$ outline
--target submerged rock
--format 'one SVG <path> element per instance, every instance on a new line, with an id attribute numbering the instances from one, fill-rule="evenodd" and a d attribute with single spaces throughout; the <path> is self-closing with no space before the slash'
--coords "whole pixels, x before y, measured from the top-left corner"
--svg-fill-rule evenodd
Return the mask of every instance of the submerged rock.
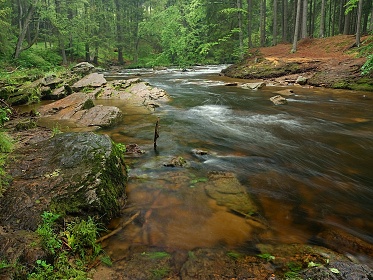
<path id="1" fill-rule="evenodd" d="M 245 216 L 251 216 L 257 212 L 257 208 L 255 204 L 249 195 L 233 173 L 225 172 L 212 172 L 209 176 L 209 180 L 205 187 L 206 192 L 211 198 L 215 199 L 218 205 L 222 205 L 227 207 L 234 212 L 238 213 Z"/>
<path id="2" fill-rule="evenodd" d="M 35 230 L 40 222 L 43 211 L 51 211 L 66 216 L 92 217 L 97 221 L 105 222 L 118 215 L 123 202 L 126 182 L 126 168 L 121 154 L 108 136 L 91 133 L 65 133 L 32 145 L 19 151 L 15 155 L 15 160 L 9 167 L 9 173 L 14 180 L 0 199 L 0 224 L 22 230 Z"/>

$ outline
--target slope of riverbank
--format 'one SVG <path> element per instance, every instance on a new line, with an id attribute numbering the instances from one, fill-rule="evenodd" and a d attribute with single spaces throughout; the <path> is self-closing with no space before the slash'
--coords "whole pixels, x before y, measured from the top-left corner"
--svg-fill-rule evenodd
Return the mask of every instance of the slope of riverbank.
<path id="1" fill-rule="evenodd" d="M 250 54 L 241 63 L 233 65 L 223 71 L 223 74 L 229 77 L 249 79 L 263 79 L 276 84 L 293 84 L 299 76 L 306 77 L 308 86 L 321 86 L 331 88 L 348 89 L 369 91 L 373 91 L 373 73 L 368 76 L 362 76 L 360 69 L 367 59 L 358 56 L 357 48 L 353 48 L 355 37 L 351 35 L 340 35 L 332 37 L 316 39 L 305 39 L 299 42 L 297 52 L 291 53 L 292 44 L 279 44 L 275 46 L 256 49 L 251 50 Z"/>

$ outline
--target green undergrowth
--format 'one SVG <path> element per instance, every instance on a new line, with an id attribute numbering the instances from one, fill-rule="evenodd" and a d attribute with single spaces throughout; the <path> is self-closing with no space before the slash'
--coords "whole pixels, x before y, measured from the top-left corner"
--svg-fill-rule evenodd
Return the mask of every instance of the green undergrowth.
<path id="1" fill-rule="evenodd" d="M 2 129 L 5 122 L 9 120 L 9 115 L 11 114 L 11 110 L 8 108 L 0 107 L 0 197 L 2 196 L 8 185 L 10 180 L 10 178 L 5 171 L 5 165 L 10 153 L 14 148 L 14 142 L 12 138 L 4 131 Z"/>
<path id="2" fill-rule="evenodd" d="M 111 260 L 104 252 L 101 247 L 96 241 L 101 230 L 95 221 L 91 218 L 84 220 L 76 218 L 68 222 L 64 221 L 60 215 L 50 212 L 44 212 L 42 215 L 42 222 L 36 231 L 39 236 L 40 236 L 43 248 L 47 251 L 50 257 L 48 260 L 37 260 L 33 271 L 28 275 L 27 279 L 31 280 L 74 279 L 88 279 L 88 273 L 92 263 L 98 261 L 111 266 Z"/>

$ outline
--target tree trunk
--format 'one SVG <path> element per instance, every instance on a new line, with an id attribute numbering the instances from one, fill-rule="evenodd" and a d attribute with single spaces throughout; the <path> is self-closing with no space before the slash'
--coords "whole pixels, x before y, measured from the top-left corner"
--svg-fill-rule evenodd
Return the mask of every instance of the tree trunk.
<path id="1" fill-rule="evenodd" d="M 260 44 L 262 47 L 265 46 L 266 40 L 266 0 L 261 0 L 260 15 Z"/>
<path id="2" fill-rule="evenodd" d="M 361 20 L 362 14 L 363 0 L 359 0 L 358 5 L 357 21 L 356 24 L 356 46 L 360 47 L 361 30 Z"/>
<path id="3" fill-rule="evenodd" d="M 247 0 L 247 7 L 248 11 L 247 16 L 247 23 L 248 41 L 248 47 L 249 49 L 253 47 L 252 40 L 252 0 Z"/>
<path id="4" fill-rule="evenodd" d="M 303 4 L 302 21 L 302 27 L 301 38 L 303 39 L 307 37 L 307 21 L 308 5 L 308 0 L 303 0 Z"/>
<path id="5" fill-rule="evenodd" d="M 19 33 L 15 49 L 13 56 L 16 59 L 18 59 L 20 54 L 22 51 L 22 45 L 25 39 L 28 30 L 35 11 L 35 6 L 31 3 L 28 9 L 26 15 L 23 20 L 23 8 L 21 3 L 19 3 Z"/>
<path id="6" fill-rule="evenodd" d="M 282 18 L 283 24 L 282 36 L 282 40 L 283 42 L 287 42 L 288 40 L 288 0 L 282 0 L 283 2 L 283 14 Z"/>
<path id="7" fill-rule="evenodd" d="M 242 6 L 242 0 L 237 0 L 237 7 L 239 11 L 238 12 L 238 19 L 239 37 L 239 47 L 240 59 L 243 59 L 244 52 L 243 49 L 243 37 L 242 14 L 242 10 L 241 12 Z"/>
<path id="8" fill-rule="evenodd" d="M 273 0 L 273 41 L 272 43 L 274 46 L 277 45 L 277 9 L 278 11 L 277 6 L 277 1 L 279 0 Z"/>
<path id="9" fill-rule="evenodd" d="M 91 58 L 90 60 L 90 48 L 89 43 L 86 43 L 85 46 L 85 60 L 86 62 L 90 62 Z"/>
<path id="10" fill-rule="evenodd" d="M 351 12 L 350 12 L 345 15 L 344 24 L 344 28 L 343 33 L 344 35 L 348 35 L 350 33 L 349 29 L 350 31 L 350 26 Z"/>
<path id="11" fill-rule="evenodd" d="M 293 44 L 291 52 L 293 53 L 296 52 L 297 48 L 297 44 L 299 31 L 300 23 L 301 5 L 301 1 L 303 0 L 298 0 L 297 2 L 296 19 L 294 31 Z"/>

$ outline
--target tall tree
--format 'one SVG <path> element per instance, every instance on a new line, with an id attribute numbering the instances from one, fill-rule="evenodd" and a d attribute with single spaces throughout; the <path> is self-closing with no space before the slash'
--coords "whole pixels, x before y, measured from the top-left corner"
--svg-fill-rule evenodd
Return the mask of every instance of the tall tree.
<path id="1" fill-rule="evenodd" d="M 300 23 L 301 23 L 300 21 L 301 15 L 300 17 L 301 11 L 301 6 L 302 0 L 298 0 L 297 2 L 296 17 L 294 32 L 293 40 L 293 44 L 291 52 L 296 52 L 297 48 L 298 37 L 299 33 Z"/>
<path id="2" fill-rule="evenodd" d="M 261 46 L 265 46 L 266 40 L 266 0 L 261 0 L 260 11 L 260 44 Z"/>
<path id="3" fill-rule="evenodd" d="M 321 12 L 320 19 L 320 26 L 319 35 L 322 39 L 325 35 L 325 18 L 326 14 L 325 16 L 326 11 L 325 8 L 326 4 L 326 0 L 322 0 L 321 9 L 320 14 Z"/>
<path id="4" fill-rule="evenodd" d="M 357 15 L 356 30 L 356 46 L 360 47 L 361 30 L 361 22 L 362 14 L 363 0 L 359 0 L 358 3 L 358 11 Z"/>
<path id="5" fill-rule="evenodd" d="M 253 4 L 252 0 L 247 0 L 247 25 L 248 47 L 249 49 L 253 47 L 252 38 L 252 28 L 253 8 Z"/>
<path id="6" fill-rule="evenodd" d="M 18 58 L 21 52 L 31 47 L 36 41 L 38 36 L 39 30 L 39 20 L 37 20 L 37 26 L 35 34 L 33 39 L 29 41 L 27 47 L 23 46 L 24 40 L 25 42 L 26 34 L 31 31 L 29 29 L 35 15 L 37 8 L 38 0 L 34 0 L 30 2 L 19 0 L 17 2 L 18 16 L 17 14 L 18 26 L 18 37 L 13 56 L 16 60 Z"/>
<path id="7" fill-rule="evenodd" d="M 275 45 L 277 44 L 277 26 L 278 12 L 277 14 L 278 6 L 278 0 L 273 0 L 273 40 L 272 44 Z"/>
<path id="8" fill-rule="evenodd" d="M 301 38 L 303 39 L 307 37 L 307 24 L 308 6 L 308 0 L 303 0 L 302 21 Z"/>

